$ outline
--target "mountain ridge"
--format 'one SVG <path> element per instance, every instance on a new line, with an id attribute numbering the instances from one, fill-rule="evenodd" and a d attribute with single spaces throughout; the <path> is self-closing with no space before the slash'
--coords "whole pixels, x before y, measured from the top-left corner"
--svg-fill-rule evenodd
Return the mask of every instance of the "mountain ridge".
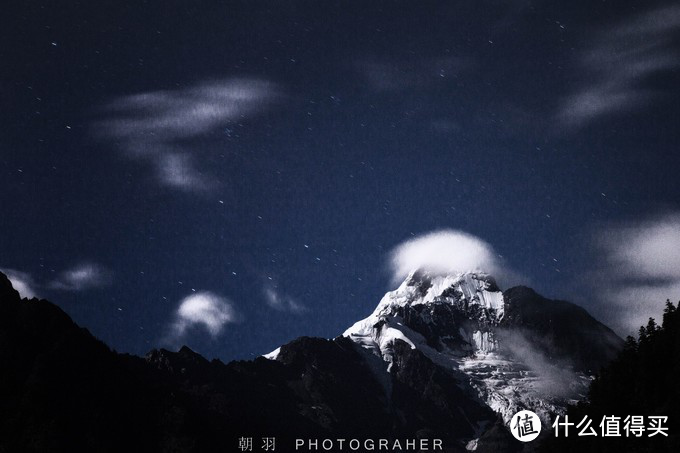
<path id="1" fill-rule="evenodd" d="M 224 363 L 215 359 L 209 360 L 185 346 L 176 352 L 160 349 L 150 351 L 144 358 L 116 353 L 72 321 L 64 311 L 47 301 L 22 299 L 4 276 L 0 278 L 0 359 L 12 372 L 0 386 L 0 451 L 71 451 L 75 450 L 118 451 L 142 446 L 152 451 L 234 451 L 240 436 L 276 436 L 284 452 L 296 437 L 354 436 L 360 438 L 438 437 L 444 440 L 446 451 L 464 451 L 467 445 L 481 451 L 503 444 L 511 448 L 514 443 L 493 406 L 473 387 L 468 370 L 443 366 L 421 349 L 397 337 L 390 342 L 392 358 L 389 372 L 385 360 L 343 334 L 331 340 L 303 336 L 280 347 L 274 357 Z M 411 288 L 418 294 L 426 294 L 431 286 Z M 486 289 L 497 289 L 489 280 L 484 283 Z M 89 435 L 77 435 L 86 426 Z M 441 310 L 445 301 L 434 303 Z M 423 310 L 428 304 L 415 304 Z"/>

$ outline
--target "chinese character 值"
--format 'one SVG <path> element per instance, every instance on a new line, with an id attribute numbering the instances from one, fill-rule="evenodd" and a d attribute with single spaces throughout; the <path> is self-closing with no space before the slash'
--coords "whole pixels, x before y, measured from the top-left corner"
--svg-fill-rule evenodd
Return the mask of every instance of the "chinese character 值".
<path id="1" fill-rule="evenodd" d="M 616 416 L 612 415 L 613 416 L 604 416 L 599 426 L 602 428 L 602 437 L 621 437 L 620 428 L 620 423 L 621 417 Z"/>
<path id="2" fill-rule="evenodd" d="M 527 413 L 524 418 L 520 420 L 521 416 L 519 415 L 517 416 L 515 424 L 512 429 L 518 428 L 518 435 L 521 437 L 532 434 L 538 434 L 538 432 L 534 429 L 533 424 L 533 418 Z M 520 425 L 520 421 L 522 422 Z"/>

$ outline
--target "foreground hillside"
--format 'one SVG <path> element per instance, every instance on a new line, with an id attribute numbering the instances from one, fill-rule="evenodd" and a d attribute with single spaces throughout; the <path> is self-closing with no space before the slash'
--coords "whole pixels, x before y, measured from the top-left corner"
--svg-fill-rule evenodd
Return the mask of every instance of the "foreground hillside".
<path id="1" fill-rule="evenodd" d="M 542 385 L 555 377 L 544 370 L 564 369 L 567 376 L 583 376 L 595 371 L 617 353 L 621 339 L 574 304 L 544 299 L 528 288 L 518 287 L 502 293 L 489 276 L 466 274 L 438 279 L 415 273 L 395 292 L 388 293 L 372 315 L 333 340 L 303 337 L 284 345 L 266 358 L 225 364 L 218 360 L 209 361 L 185 346 L 178 351 L 153 350 L 144 358 L 115 353 L 74 322 L 60 309 L 46 300 L 22 299 L 5 276 L 0 273 L 0 406 L 0 452 L 146 451 L 155 452 L 192 452 L 237 451 L 239 438 L 252 436 L 256 451 L 262 437 L 276 437 L 276 451 L 294 451 L 294 439 L 442 439 L 444 451 L 517 451 L 521 447 L 503 425 L 504 412 L 528 402 L 541 408 L 547 418 L 562 410 L 568 396 L 576 390 Z M 542 356 L 540 366 L 518 350 Z M 523 341 L 517 350 L 517 336 Z"/>

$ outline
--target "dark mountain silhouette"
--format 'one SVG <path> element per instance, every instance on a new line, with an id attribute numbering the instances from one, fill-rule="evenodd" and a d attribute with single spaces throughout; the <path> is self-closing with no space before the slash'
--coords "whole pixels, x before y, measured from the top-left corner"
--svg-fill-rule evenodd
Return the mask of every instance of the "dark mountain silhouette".
<path id="1" fill-rule="evenodd" d="M 576 369 L 593 374 L 604 364 L 610 362 L 622 348 L 623 342 L 612 330 L 592 317 L 585 309 L 566 301 L 546 299 L 532 289 L 521 285 L 504 291 L 507 309 L 505 316 L 501 323 L 502 328 L 519 329 L 537 340 L 534 345 L 541 353 L 554 360 L 568 360 Z"/>
<path id="2" fill-rule="evenodd" d="M 281 348 L 280 360 L 236 361 L 226 365 L 218 360 L 208 361 L 185 346 L 176 353 L 161 349 L 150 352 L 145 359 L 113 352 L 86 330 L 79 327 L 58 307 L 44 300 L 21 299 L 5 276 L 0 275 L 0 361 L 3 365 L 0 386 L 0 451 L 10 452 L 111 451 L 235 451 L 240 436 L 253 436 L 255 443 L 263 436 L 276 436 L 279 451 L 292 450 L 292 438 L 327 438 L 339 433 L 348 438 L 401 438 L 432 437 L 435 429 L 457 451 L 457 439 L 473 435 L 459 408 L 463 407 L 491 421 L 495 415 L 482 404 L 466 397 L 457 386 L 457 381 L 434 365 L 417 350 L 404 354 L 389 395 L 384 383 L 377 380 L 369 363 L 374 359 L 343 336 L 333 340 L 302 337 Z"/>
<path id="3" fill-rule="evenodd" d="M 185 346 L 178 351 L 153 350 L 144 358 L 116 353 L 71 320 L 61 309 L 46 300 L 22 299 L 5 276 L 0 273 L 0 452 L 133 451 L 166 452 L 237 451 L 239 437 L 253 437 L 256 452 L 262 437 L 276 437 L 276 451 L 294 451 L 294 438 L 343 438 L 374 439 L 441 438 L 447 451 L 464 451 L 467 441 L 478 438 L 478 451 L 514 450 L 516 444 L 489 406 L 472 391 L 465 375 L 437 364 L 422 351 L 397 338 L 392 344 L 393 361 L 388 372 L 384 361 L 345 336 L 331 340 L 303 337 L 281 347 L 275 361 L 261 357 L 251 361 L 209 361 Z M 555 355 L 561 359 L 573 357 L 585 367 L 603 363 L 612 347 L 608 334 L 597 337 L 598 323 L 570 304 L 560 303 L 542 315 L 534 312 L 532 304 L 548 303 L 529 290 L 508 291 L 516 307 L 508 321 L 530 332 L 557 337 L 565 333 L 553 326 L 546 330 L 540 316 L 547 316 L 551 325 L 572 319 L 574 329 L 591 322 L 595 336 L 589 344 L 582 343 L 572 331 L 567 342 L 554 341 Z M 601 350 L 596 361 L 587 362 L 584 349 Z"/>

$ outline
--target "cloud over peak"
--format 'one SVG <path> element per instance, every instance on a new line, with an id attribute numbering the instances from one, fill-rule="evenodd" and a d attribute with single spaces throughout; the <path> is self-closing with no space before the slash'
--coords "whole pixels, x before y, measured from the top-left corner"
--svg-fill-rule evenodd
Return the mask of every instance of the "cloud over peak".
<path id="1" fill-rule="evenodd" d="M 494 251 L 490 244 L 477 237 L 458 230 L 447 229 L 433 232 L 408 240 L 397 246 L 391 251 L 389 262 L 393 283 L 397 283 L 405 278 L 412 270 L 423 269 L 433 273 L 444 274 L 455 272 L 476 271 L 482 271 L 490 274 L 500 280 L 514 279 L 517 275 L 505 266 L 502 260 Z"/>

